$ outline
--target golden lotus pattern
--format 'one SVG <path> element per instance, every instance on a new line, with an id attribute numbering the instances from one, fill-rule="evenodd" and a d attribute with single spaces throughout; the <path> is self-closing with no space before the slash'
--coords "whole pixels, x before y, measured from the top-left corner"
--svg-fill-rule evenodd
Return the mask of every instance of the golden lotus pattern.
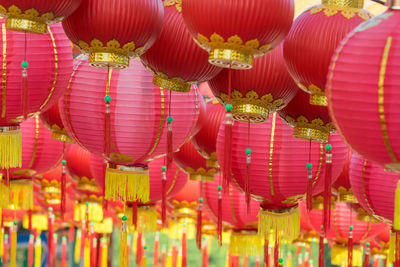
<path id="1" fill-rule="evenodd" d="M 335 132 L 335 128 L 331 122 L 325 123 L 319 118 L 314 119 L 310 121 L 304 116 L 300 116 L 295 119 L 288 114 L 284 119 L 290 126 L 294 127 L 293 136 L 297 138 L 319 142 L 328 142 L 329 134 Z"/>
<path id="2" fill-rule="evenodd" d="M 355 7 L 344 6 L 330 5 L 326 5 L 322 4 L 309 8 L 310 14 L 316 14 L 322 12 L 328 17 L 333 16 L 339 13 L 344 17 L 347 19 L 350 19 L 357 15 L 358 16 L 363 20 L 367 20 L 371 18 L 373 16 L 368 11 Z"/>

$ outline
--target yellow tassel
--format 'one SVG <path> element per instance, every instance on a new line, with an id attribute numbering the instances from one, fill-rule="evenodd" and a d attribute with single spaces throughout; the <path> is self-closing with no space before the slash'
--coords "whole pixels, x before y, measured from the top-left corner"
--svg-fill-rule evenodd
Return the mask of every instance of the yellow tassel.
<path id="1" fill-rule="evenodd" d="M 279 242 L 291 242 L 296 239 L 299 235 L 300 229 L 300 212 L 298 207 L 296 207 L 283 211 L 273 211 L 261 209 L 258 215 L 259 220 L 258 223 L 258 232 L 262 237 L 269 236 L 268 238 L 271 242 L 275 242 L 275 237 L 277 237 Z"/>
<path id="2" fill-rule="evenodd" d="M 177 261 L 177 267 L 182 267 L 182 252 L 180 249 L 178 254 Z"/>
<path id="3" fill-rule="evenodd" d="M 22 139 L 20 129 L 4 131 L 0 132 L 0 169 L 7 169 L 12 168 L 21 167 L 22 163 Z M 5 127 L 0 127 L 3 128 Z"/>
<path id="4" fill-rule="evenodd" d="M 143 232 L 151 232 L 153 233 L 157 231 L 157 214 L 156 207 L 154 206 L 139 206 L 137 210 L 138 214 L 137 213 L 138 222 L 137 220 L 137 225 L 139 229 L 135 229 Z M 126 214 L 128 218 L 127 222 L 130 227 L 132 226 L 132 209 L 127 209 Z"/>
<path id="5" fill-rule="evenodd" d="M 16 258 L 17 240 L 17 231 L 16 226 L 15 224 L 12 228 L 11 240 L 10 255 L 10 267 L 16 267 Z"/>
<path id="6" fill-rule="evenodd" d="M 48 219 L 46 215 L 42 214 L 32 214 L 32 229 L 34 229 L 39 232 L 48 230 Z M 22 224 L 25 229 L 28 229 L 29 227 L 29 216 L 27 213 L 23 218 L 23 222 Z"/>
<path id="7" fill-rule="evenodd" d="M 395 260 L 395 252 L 396 238 L 396 234 L 393 230 L 391 233 L 389 244 L 388 263 L 393 263 Z"/>
<path id="8" fill-rule="evenodd" d="M 232 232 L 230 239 L 229 250 L 229 255 L 234 255 L 241 256 L 245 254 L 249 256 L 253 256 L 260 255 L 263 245 L 263 239 L 254 231 L 242 231 L 238 232 Z"/>
<path id="9" fill-rule="evenodd" d="M 342 266 L 340 265 L 348 266 L 348 250 L 347 246 L 343 245 L 338 245 L 336 244 L 332 246 L 331 255 L 331 264 L 333 265 L 337 265 Z M 362 249 L 358 246 L 355 246 L 353 249 L 353 266 L 357 266 L 362 267 L 363 255 Z"/>
<path id="10" fill-rule="evenodd" d="M 134 201 L 138 201 L 146 204 L 149 200 L 149 174 L 147 169 L 143 170 L 131 170 L 127 167 L 124 167 L 130 170 L 121 170 L 113 168 L 107 168 L 105 182 L 106 186 L 105 191 L 105 199 L 109 200 L 110 199 L 133 202 Z"/>
<path id="11" fill-rule="evenodd" d="M 4 255 L 4 228 L 1 228 L 0 233 L 0 258 L 2 259 Z"/>
<path id="12" fill-rule="evenodd" d="M 77 265 L 80 261 L 81 244 L 81 231 L 79 228 L 76 233 L 75 245 L 74 254 L 74 261 Z"/>
<path id="13" fill-rule="evenodd" d="M 167 266 L 165 267 L 173 267 L 172 264 L 172 253 L 171 249 L 168 253 L 167 260 L 167 265 L 166 263 Z"/>
<path id="14" fill-rule="evenodd" d="M 102 205 L 96 202 L 89 202 L 88 209 L 88 213 L 89 221 L 92 222 L 102 222 L 104 217 Z M 74 207 L 74 220 L 77 221 L 82 221 L 86 220 L 86 207 L 87 209 L 86 203 L 76 203 Z"/>
<path id="15" fill-rule="evenodd" d="M 84 267 L 90 267 L 91 263 L 91 257 L 90 253 L 91 249 L 90 244 L 90 240 L 89 238 L 85 238 L 84 251 Z"/>
<path id="16" fill-rule="evenodd" d="M 394 212 L 393 229 L 396 230 L 400 230 L 400 180 L 398 180 L 397 185 L 397 187 L 395 193 L 395 207 Z"/>
<path id="17" fill-rule="evenodd" d="M 38 237 L 35 242 L 35 252 L 34 250 L 35 256 L 35 265 L 33 266 L 37 267 L 41 267 L 41 249 L 42 251 L 41 244 L 41 240 L 39 236 Z"/>
<path id="18" fill-rule="evenodd" d="M 122 228 L 120 232 L 120 266 L 123 267 L 127 267 L 127 235 L 126 222 L 123 222 L 123 224 Z"/>
<path id="19" fill-rule="evenodd" d="M 107 259 L 108 253 L 107 238 L 102 238 L 102 252 L 101 263 L 101 267 L 107 267 Z"/>
<path id="20" fill-rule="evenodd" d="M 142 266 L 140 267 L 147 267 L 147 254 L 146 250 L 147 248 L 145 245 L 144 250 L 144 254 L 142 258 Z"/>

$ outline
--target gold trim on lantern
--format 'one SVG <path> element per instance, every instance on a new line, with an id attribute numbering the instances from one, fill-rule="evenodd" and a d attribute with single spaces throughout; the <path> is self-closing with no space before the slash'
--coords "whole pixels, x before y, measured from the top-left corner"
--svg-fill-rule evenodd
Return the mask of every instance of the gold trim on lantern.
<path id="1" fill-rule="evenodd" d="M 261 123 L 265 122 L 268 118 L 269 114 L 268 110 L 260 106 L 258 106 L 250 104 L 243 104 L 245 105 L 240 105 L 234 106 L 233 111 L 233 117 L 236 121 L 245 122 L 257 123 Z"/>
<path id="2" fill-rule="evenodd" d="M 94 67 L 107 69 L 109 67 L 113 69 L 123 69 L 129 67 L 129 57 L 119 54 L 115 53 L 99 52 L 94 52 L 89 54 L 89 61 L 90 65 Z"/>
<path id="3" fill-rule="evenodd" d="M 164 0 L 164 6 L 169 7 L 169 6 L 173 6 L 175 5 L 177 11 L 180 13 L 182 12 L 182 0 Z"/>
<path id="4" fill-rule="evenodd" d="M 230 239 L 229 250 L 229 254 L 232 255 L 243 256 L 241 255 L 255 256 L 260 255 L 263 243 L 263 239 L 258 235 L 256 230 L 235 230 L 231 232 Z"/>
<path id="5" fill-rule="evenodd" d="M 351 7 L 344 6 L 326 5 L 322 4 L 320 5 L 314 6 L 309 9 L 311 15 L 320 13 L 322 11 L 328 17 L 333 16 L 339 13 L 339 11 L 341 15 L 347 19 L 350 19 L 357 15 L 359 17 L 364 20 L 367 20 L 374 16 L 369 12 L 365 10 L 364 9 Z"/>
<path id="6" fill-rule="evenodd" d="M 187 167 L 185 171 L 186 172 L 189 174 L 189 178 L 190 180 L 199 181 L 214 181 L 214 176 L 219 173 L 219 170 L 215 168 L 211 168 L 207 169 L 207 170 L 203 168 L 199 168 L 195 170 L 193 168 L 189 167 Z"/>
<path id="7" fill-rule="evenodd" d="M 61 194 L 61 182 L 54 180 L 41 179 L 39 182 L 41 186 L 41 192 L 47 194 Z"/>
<path id="8" fill-rule="evenodd" d="M 309 128 L 299 127 L 295 126 L 293 132 L 293 136 L 297 138 L 309 141 L 310 140 L 318 142 L 328 142 L 329 137 L 329 133 L 322 131 L 318 129 Z"/>
<path id="9" fill-rule="evenodd" d="M 348 7 L 357 8 L 359 9 L 363 8 L 364 2 L 364 0 L 322 0 L 322 4 L 325 5 L 337 6 L 344 7 Z"/>
<path id="10" fill-rule="evenodd" d="M 105 218 L 104 220 L 100 222 L 94 223 L 93 228 L 94 232 L 100 234 L 111 234 L 112 232 L 113 226 L 113 222 L 112 218 Z"/>
<path id="11" fill-rule="evenodd" d="M 335 129 L 332 123 L 325 123 L 319 118 L 314 119 L 310 122 L 305 116 L 300 116 L 296 119 L 290 116 L 291 115 L 286 115 L 284 119 L 290 126 L 294 127 L 293 136 L 300 139 L 308 140 L 319 142 L 327 142 L 329 138 L 329 134 L 335 132 Z"/>
<path id="12" fill-rule="evenodd" d="M 41 34 L 45 34 L 47 31 L 47 24 L 43 22 L 38 21 L 19 18 L 8 17 L 6 21 L 6 28 L 9 30 L 24 32 L 31 33 Z"/>
<path id="13" fill-rule="evenodd" d="M 58 125 L 54 124 L 51 127 L 50 125 L 43 121 L 42 121 L 46 128 L 52 132 L 52 139 L 58 140 L 59 141 L 71 143 L 75 143 L 68 135 L 65 128 L 63 128 L 61 129 Z"/>
<path id="14" fill-rule="evenodd" d="M 191 84 L 186 82 L 181 78 L 177 77 L 171 78 L 169 78 L 165 75 L 159 74 L 155 74 L 153 78 L 153 84 L 159 87 L 170 90 L 178 92 L 189 92 L 191 87 Z"/>
<path id="15" fill-rule="evenodd" d="M 188 218 L 193 219 L 197 218 L 197 209 L 198 205 L 197 202 L 189 202 L 185 200 L 182 201 L 172 200 L 173 210 L 173 214 L 178 218 Z"/>
<path id="16" fill-rule="evenodd" d="M 88 220 L 91 222 L 99 222 L 103 221 L 103 209 L 101 204 L 97 202 L 91 202 L 88 201 L 84 202 L 79 202 L 75 204 L 74 209 L 74 221 L 81 222 L 85 220 L 86 220 L 86 211 L 88 208 Z"/>
<path id="17" fill-rule="evenodd" d="M 358 209 L 357 212 L 357 220 L 370 223 L 380 223 L 381 221 L 375 218 L 369 214 L 364 210 L 362 209 Z"/>
<path id="18" fill-rule="evenodd" d="M 323 94 L 311 94 L 310 96 L 309 103 L 313 105 L 326 106 L 327 106 L 327 97 Z"/>
<path id="19" fill-rule="evenodd" d="M 84 176 L 80 178 L 75 176 L 74 177 L 74 178 L 78 178 L 78 183 L 76 187 L 77 189 L 85 191 L 99 192 L 100 190 L 99 186 L 97 184 L 94 179 L 90 179 Z"/>
<path id="20" fill-rule="evenodd" d="M 209 62 L 220 67 L 239 69 L 248 69 L 252 67 L 253 63 L 253 58 L 264 55 L 272 50 L 271 44 L 266 44 L 260 45 L 258 39 L 255 39 L 244 42 L 239 36 L 235 35 L 230 37 L 225 40 L 222 36 L 214 32 L 209 38 L 199 33 L 195 41 L 197 44 L 210 53 L 209 58 Z"/>
<path id="21" fill-rule="evenodd" d="M 348 261 L 348 247 L 349 246 L 336 243 L 332 246 L 331 253 L 331 264 L 334 265 L 345 266 L 349 266 Z M 363 254 L 362 249 L 360 246 L 356 245 L 353 248 L 353 258 L 352 256 L 353 263 L 352 261 L 353 266 L 362 266 L 362 258 Z"/>
<path id="22" fill-rule="evenodd" d="M 331 188 L 334 189 L 332 190 L 337 192 L 339 199 L 340 202 L 354 203 L 358 203 L 358 201 L 354 195 L 352 190 L 350 187 L 348 190 L 344 187 L 340 186 L 340 187 L 336 189 L 337 188 Z"/>

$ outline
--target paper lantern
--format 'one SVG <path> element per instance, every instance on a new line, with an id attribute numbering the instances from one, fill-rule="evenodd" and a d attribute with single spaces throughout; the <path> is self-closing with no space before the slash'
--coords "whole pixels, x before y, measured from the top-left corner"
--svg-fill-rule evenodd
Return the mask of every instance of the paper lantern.
<path id="1" fill-rule="evenodd" d="M 269 54 L 255 60 L 252 70 L 234 70 L 224 69 L 214 78 L 209 81 L 210 88 L 212 89 L 214 95 L 224 104 L 229 104 L 229 91 L 231 87 L 231 103 L 233 107 L 232 113 L 235 120 L 246 122 L 262 122 L 268 119 L 269 114 L 281 109 L 290 102 L 295 95 L 298 89 L 288 72 L 284 63 L 282 46 L 278 46 Z"/>
<path id="2" fill-rule="evenodd" d="M 400 150 L 400 142 L 396 139 L 400 132 L 399 124 L 400 119 L 397 115 L 396 107 L 399 103 L 397 85 L 400 80 L 395 74 L 397 59 L 396 49 L 397 45 L 396 40 L 400 37 L 397 30 L 400 19 L 399 4 L 386 12 L 359 26 L 343 40 L 332 58 L 327 86 L 327 95 L 331 117 L 339 132 L 347 144 L 356 152 L 365 158 L 381 165 L 396 172 L 400 172 L 400 165 L 398 161 Z"/>
<path id="3" fill-rule="evenodd" d="M 209 62 L 218 66 L 239 69 L 247 69 L 252 67 L 254 57 L 261 56 L 269 52 L 280 43 L 288 32 L 291 26 L 294 14 L 294 3 L 290 0 L 278 0 L 260 1 L 256 2 L 247 0 L 234 1 L 230 0 L 217 1 L 207 0 L 188 0 L 182 2 L 183 18 L 188 29 L 194 39 L 201 47 L 209 52 Z M 168 0 L 167 2 L 181 2 L 174 0 Z"/>
<path id="4" fill-rule="evenodd" d="M 324 190 L 325 164 L 325 155 L 322 144 L 309 142 L 292 137 L 289 127 L 275 113 L 270 115 L 270 120 L 266 123 L 252 125 L 248 130 L 248 124 L 239 122 L 233 124 L 232 139 L 236 141 L 232 143 L 232 178 L 237 186 L 246 192 L 246 181 L 248 177 L 248 186 L 249 192 L 253 198 L 261 202 L 261 210 L 259 214 L 259 232 L 262 236 L 271 231 L 276 234 L 279 240 L 287 240 L 291 241 L 297 238 L 300 229 L 298 202 L 303 199 L 306 193 L 308 181 L 306 167 L 307 163 L 312 163 L 312 195 L 318 195 Z M 346 146 L 337 135 L 332 135 L 330 143 L 333 147 L 332 160 L 332 181 L 336 180 L 343 168 L 347 152 Z M 220 160 L 225 156 L 223 147 L 224 127 L 221 127 L 217 141 L 217 156 Z M 249 147 L 251 151 L 251 164 L 248 174 L 247 157 L 246 151 Z"/>
<path id="5" fill-rule="evenodd" d="M 327 108 L 322 106 L 311 105 L 308 100 L 308 94 L 300 89 L 291 102 L 284 108 L 278 112 L 281 118 L 288 124 L 293 127 L 293 136 L 300 139 L 306 140 L 310 140 L 314 142 L 328 142 L 330 134 L 335 132 L 335 130 Z"/>
<path id="6" fill-rule="evenodd" d="M 344 167 L 341 173 L 337 179 L 332 185 L 332 189 L 338 196 L 338 200 L 342 202 L 357 203 L 357 199 L 354 197 L 352 189 L 350 183 L 350 173 L 349 175 L 350 162 L 352 154 L 351 150 L 348 150 Z"/>
<path id="7" fill-rule="evenodd" d="M 208 53 L 195 44 L 183 21 L 180 5 L 174 1 L 164 1 L 164 19 L 161 33 L 159 37 L 149 50 L 141 57 L 143 64 L 151 70 L 155 75 L 153 81 L 155 85 L 171 90 L 185 92 L 190 91 L 190 84 L 207 81 L 215 76 L 221 69 L 208 63 Z"/>
<path id="8" fill-rule="evenodd" d="M 195 129 L 200 107 L 200 100 L 196 86 L 188 93 L 179 93 L 173 92 L 171 99 L 165 97 L 165 89 L 154 86 L 151 82 L 153 76 L 136 60 L 132 61 L 131 68 L 123 70 L 100 70 L 91 68 L 86 60 L 82 60 L 76 67 L 67 91 L 61 103 L 61 117 L 68 133 L 77 143 L 85 149 L 108 160 L 110 164 L 106 174 L 105 185 L 105 198 L 145 202 L 149 201 L 148 169 L 147 165 L 149 160 L 164 155 L 167 151 L 168 136 L 171 137 L 172 151 L 176 150 L 191 137 L 192 131 Z M 173 129 L 173 136 L 167 134 L 169 126 Z M 167 116 L 173 118 L 173 122 L 166 122 Z"/>
<path id="9" fill-rule="evenodd" d="M 72 71 L 72 58 L 71 47 L 67 38 L 63 32 L 61 25 L 57 24 L 49 27 L 49 33 L 42 35 L 25 35 L 21 33 L 7 30 L 5 26 L 5 19 L 0 20 L 2 27 L 2 62 L 3 62 L 1 115 L 0 118 L 0 168 L 4 168 L 21 167 L 21 140 L 19 124 L 26 119 L 34 116 L 52 106 L 64 91 L 67 85 L 69 77 Z"/>
<path id="10" fill-rule="evenodd" d="M 68 135 L 62 123 L 62 121 L 60 116 L 59 105 L 57 101 L 53 106 L 46 111 L 40 114 L 40 117 L 42 121 L 48 130 L 49 129 L 52 133 L 52 138 L 60 141 L 72 143 L 73 141 Z"/>
<path id="11" fill-rule="evenodd" d="M 327 102 L 325 94 L 325 87 L 330 60 L 341 40 L 352 30 L 361 23 L 372 17 L 368 12 L 362 9 L 364 1 L 354 0 L 347 1 L 325 0 L 321 0 L 321 4 L 313 6 L 305 11 L 295 20 L 291 29 L 284 42 L 284 55 L 286 64 L 290 73 L 300 88 L 311 95 L 309 100 L 310 104 L 326 106 Z"/>
<path id="12" fill-rule="evenodd" d="M 163 8 L 161 0 L 119 0 L 115 1 L 103 0 L 83 0 L 78 9 L 63 21 L 63 27 L 70 40 L 83 52 L 89 54 L 89 61 L 92 66 L 103 68 L 125 68 L 129 66 L 129 57 L 138 56 L 142 54 L 152 45 L 159 35 L 161 30 L 163 17 Z"/>
<path id="13" fill-rule="evenodd" d="M 72 13 L 80 4 L 82 0 L 64 0 L 58 1 L 36 0 L 26 0 L 22 1 L 14 0 L 0 0 L 0 15 L 6 18 L 6 28 L 10 30 L 19 31 L 27 33 L 36 33 L 43 34 L 47 32 L 48 24 L 59 22 Z"/>

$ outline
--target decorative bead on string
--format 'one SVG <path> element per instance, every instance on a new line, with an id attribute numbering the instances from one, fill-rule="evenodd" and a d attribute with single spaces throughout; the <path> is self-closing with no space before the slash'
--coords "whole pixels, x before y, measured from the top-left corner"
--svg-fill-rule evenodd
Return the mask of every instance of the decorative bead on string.
<path id="1" fill-rule="evenodd" d="M 313 184 L 312 175 L 312 163 L 308 162 L 306 166 L 307 168 L 307 187 L 306 198 L 306 202 L 307 210 L 309 210 L 309 212 L 312 208 L 312 188 Z"/>

